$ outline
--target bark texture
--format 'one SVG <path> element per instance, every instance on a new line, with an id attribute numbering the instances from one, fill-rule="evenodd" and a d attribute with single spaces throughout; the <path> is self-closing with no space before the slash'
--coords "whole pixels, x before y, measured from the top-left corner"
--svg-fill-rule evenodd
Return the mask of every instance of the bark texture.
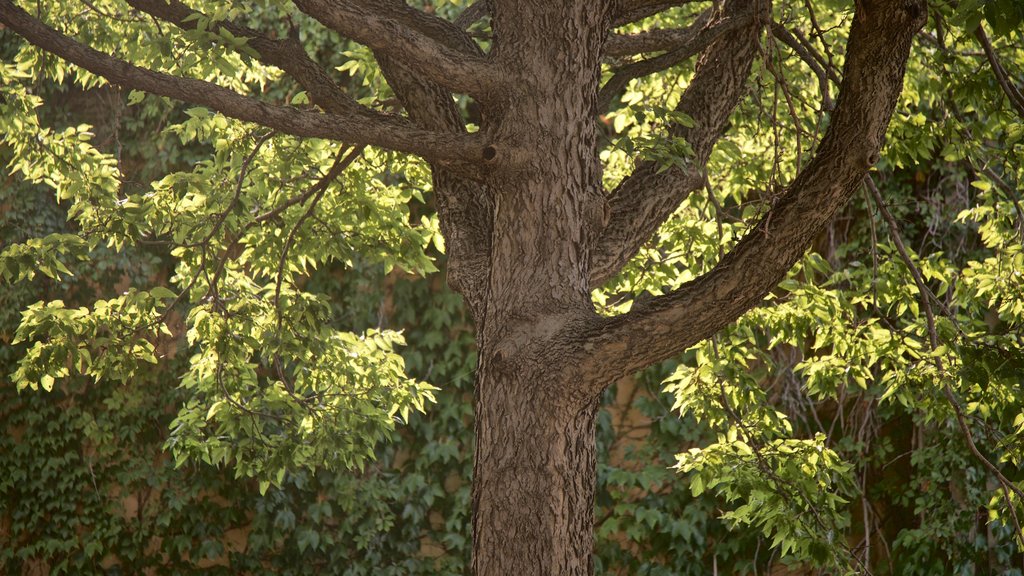
<path id="1" fill-rule="evenodd" d="M 0 22 L 27 40 L 115 83 L 200 105 L 287 133 L 373 145 L 421 155 L 433 166 L 436 205 L 449 251 L 449 282 L 466 300 L 476 322 L 479 353 L 476 392 L 476 457 L 473 482 L 474 573 L 478 576 L 590 575 L 595 474 L 594 420 L 600 392 L 615 379 L 674 355 L 712 334 L 758 303 L 800 257 L 814 237 L 849 198 L 876 160 L 899 93 L 912 38 L 927 17 L 925 0 L 858 0 L 839 95 L 829 129 L 814 156 L 769 212 L 711 272 L 618 318 L 600 319 L 593 310 L 590 291 L 616 274 L 690 193 L 704 186 L 706 162 L 744 93 L 763 33 L 772 27 L 770 1 L 730 0 L 715 3 L 685 28 L 615 36 L 613 28 L 688 2 L 684 0 L 480 0 L 453 24 L 396 0 L 296 0 L 296 5 L 325 26 L 372 48 L 407 116 L 388 115 L 359 105 L 294 39 L 278 40 L 231 21 L 215 23 L 246 39 L 264 63 L 279 67 L 307 90 L 322 110 L 300 109 L 243 95 L 210 83 L 149 70 L 99 52 L 59 32 L 8 0 L 0 0 Z M 666 136 L 686 138 L 696 154 L 689 170 L 661 171 L 644 161 L 612 192 L 603 191 L 595 118 L 633 78 L 661 71 L 699 52 L 699 62 L 677 109 L 695 119 L 694 127 L 670 126 Z M 182 28 L 194 27 L 194 10 L 177 0 L 126 0 L 134 9 Z M 480 132 L 469 134 L 451 91 L 472 95 L 484 110 Z M 461 29 L 485 15 L 491 16 L 493 46 L 487 54 Z M 620 67 L 602 87 L 602 57 L 652 53 L 663 53 Z M 828 78 L 820 74 L 826 96 Z"/>
<path id="2" fill-rule="evenodd" d="M 595 452 L 593 431 L 597 397 L 579 405 L 566 400 L 577 383 L 561 379 L 552 367 L 575 361 L 570 348 L 556 337 L 574 320 L 592 313 L 589 294 L 589 240 L 597 236 L 603 223 L 604 204 L 594 114 L 600 79 L 600 55 L 611 13 L 588 2 L 533 0 L 490 3 L 496 42 L 492 56 L 516 80 L 506 96 L 498 121 L 488 127 L 490 138 L 527 153 L 514 169 L 498 171 L 488 183 L 493 192 L 494 210 L 485 317 L 479 336 L 480 347 L 476 404 L 476 454 L 473 489 L 474 574 L 482 575 L 515 574 L 590 574 L 591 564 Z"/>

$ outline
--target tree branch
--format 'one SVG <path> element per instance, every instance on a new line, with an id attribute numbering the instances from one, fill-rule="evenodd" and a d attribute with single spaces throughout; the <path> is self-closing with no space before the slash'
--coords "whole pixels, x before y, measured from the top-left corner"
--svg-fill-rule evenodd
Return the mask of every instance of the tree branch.
<path id="1" fill-rule="evenodd" d="M 33 44 L 116 84 L 193 104 L 207 107 L 233 118 L 262 125 L 287 134 L 336 140 L 358 145 L 371 145 L 419 155 L 427 159 L 471 173 L 477 172 L 474 164 L 483 162 L 487 144 L 482 135 L 450 134 L 427 131 L 413 127 L 406 120 L 367 109 L 345 114 L 323 114 L 287 106 L 271 104 L 240 94 L 216 84 L 196 79 L 179 77 L 140 67 L 93 49 L 47 26 L 8 0 L 0 0 L 0 22 Z"/>
<path id="2" fill-rule="evenodd" d="M 658 28 L 631 34 L 611 34 L 605 44 L 605 54 L 611 56 L 625 56 L 649 52 L 673 51 L 693 42 L 695 35 L 709 26 L 715 13 L 715 8 L 709 8 L 698 14 L 693 23 L 684 28 Z"/>
<path id="3" fill-rule="evenodd" d="M 755 305 L 783 278 L 834 213 L 856 192 L 869 168 L 876 162 L 888 124 L 900 94 L 908 55 L 914 34 L 924 23 L 927 16 L 925 0 L 862 0 L 857 4 L 836 112 L 813 160 L 803 169 L 773 208 L 713 270 L 672 292 L 613 319 L 597 319 L 582 344 L 590 355 L 578 369 L 583 376 L 604 383 L 668 358 L 709 337 Z"/>
<path id="4" fill-rule="evenodd" d="M 394 21 L 429 38 L 435 42 L 457 52 L 470 56 L 483 57 L 484 53 L 464 28 L 456 24 L 408 5 L 405 0 L 349 0 L 350 3 L 358 5 L 369 11 Z M 472 12 L 472 6 L 465 11 Z M 482 5 L 486 9 L 486 1 Z"/>
<path id="5" fill-rule="evenodd" d="M 613 27 L 620 27 L 643 19 L 654 15 L 674 7 L 694 2 L 695 0 L 634 0 L 622 2 L 623 7 L 613 20 Z"/>
<path id="6" fill-rule="evenodd" d="M 492 220 L 492 206 L 490 198 L 478 183 L 462 178 L 441 166 L 432 165 L 435 205 L 448 256 L 447 273 L 449 286 L 464 297 L 471 314 L 478 322 L 483 319 L 485 291 L 488 274 Z M 423 128 L 458 133 L 465 130 L 464 122 L 448 90 L 421 78 L 407 67 L 387 56 L 379 55 L 378 61 L 385 76 L 413 120 Z"/>
<path id="7" fill-rule="evenodd" d="M 487 4 L 487 0 L 476 0 L 473 4 L 463 10 L 455 20 L 454 25 L 460 29 L 465 30 L 487 15 L 488 9 Z"/>
<path id="8" fill-rule="evenodd" d="M 740 20 L 745 17 L 745 26 L 739 26 L 713 43 L 704 53 L 693 78 L 684 92 L 676 109 L 694 119 L 695 124 L 691 129 L 676 125 L 670 129 L 668 136 L 685 138 L 694 150 L 691 169 L 685 172 L 675 167 L 663 171 L 655 162 L 641 162 L 631 175 L 622 181 L 609 197 L 610 218 L 592 252 L 591 261 L 591 286 L 599 286 L 620 270 L 691 192 L 704 186 L 703 168 L 715 143 L 724 131 L 729 116 L 744 93 L 747 77 L 758 50 L 758 38 L 761 25 L 749 3 L 735 0 L 726 5 L 730 10 L 735 6 L 741 13 L 731 13 L 729 19 Z M 748 11 L 742 16 L 744 7 Z"/>
<path id="9" fill-rule="evenodd" d="M 631 80 L 659 72 L 676 65 L 704 50 L 716 40 L 750 22 L 749 13 L 745 15 L 734 14 L 718 19 L 713 19 L 713 11 L 709 9 L 701 14 L 691 26 L 680 30 L 662 30 L 657 32 L 671 33 L 671 47 L 659 48 L 670 50 L 665 54 L 623 66 L 613 76 L 601 89 L 598 96 L 597 109 L 602 112 L 607 110 L 613 100 L 627 85 Z M 625 45 L 612 43 L 613 48 L 627 50 Z M 667 38 L 656 38 L 656 42 L 664 42 Z"/>
<path id="10" fill-rule="evenodd" d="M 413 9 L 400 2 L 400 7 L 389 1 L 375 2 L 314 0 L 293 0 L 297 7 L 326 26 L 353 40 L 369 47 L 377 53 L 392 57 L 451 90 L 485 100 L 500 84 L 500 78 L 470 38 L 461 30 L 441 19 L 431 17 Z M 448 41 L 437 41 L 438 34 L 453 31 L 455 35 L 447 35 Z M 431 33 L 423 33 L 424 27 L 430 27 Z M 459 40 L 465 38 L 472 46 Z"/>
<path id="11" fill-rule="evenodd" d="M 981 44 L 999 85 L 1007 97 L 1011 105 L 1024 120 L 1024 96 L 1012 82 L 998 59 L 993 47 L 986 34 L 983 25 L 979 24 L 977 29 L 975 35 Z"/>
<path id="12" fill-rule="evenodd" d="M 364 108 L 345 93 L 341 87 L 333 81 L 324 69 L 311 59 L 297 39 L 271 39 L 255 30 L 230 21 L 213 23 L 209 31 L 215 32 L 221 27 L 235 36 L 249 39 L 246 45 L 256 51 L 261 62 L 281 69 L 295 79 L 309 94 L 313 102 L 329 112 L 339 114 L 358 110 Z M 185 30 L 194 30 L 198 24 L 194 16 L 203 15 L 178 0 L 125 0 L 129 5 L 155 18 L 169 22 Z"/>
<path id="13" fill-rule="evenodd" d="M 473 317 L 482 320 L 485 282 L 489 263 L 492 202 L 479 183 L 463 177 L 439 164 L 431 163 L 435 205 L 448 256 L 447 271 L 449 287 L 463 296 Z M 401 60 L 382 51 L 374 51 L 375 56 L 388 82 L 412 120 L 423 129 L 455 134 L 465 133 L 465 124 L 449 90 L 437 83 L 424 78 Z M 467 54 L 483 57 L 482 51 L 463 29 L 486 13 L 486 2 L 481 0 L 463 12 L 463 16 L 473 21 L 453 24 L 417 10 L 398 0 L 373 0 L 368 3 L 380 14 L 418 31 L 440 43 Z"/>

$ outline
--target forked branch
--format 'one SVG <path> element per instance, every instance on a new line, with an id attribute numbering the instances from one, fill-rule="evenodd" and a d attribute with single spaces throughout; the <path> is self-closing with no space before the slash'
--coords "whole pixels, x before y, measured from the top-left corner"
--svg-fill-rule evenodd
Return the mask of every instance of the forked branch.
<path id="1" fill-rule="evenodd" d="M 431 165 L 436 207 L 448 257 L 447 273 L 449 286 L 464 297 L 472 316 L 480 321 L 483 314 L 486 282 L 489 263 L 492 210 L 491 201 L 480 183 L 462 178 L 441 166 Z M 441 131 L 460 132 L 465 130 L 463 119 L 449 91 L 420 77 L 412 70 L 387 56 L 377 56 L 382 71 L 412 119 L 422 128 Z"/>
<path id="2" fill-rule="evenodd" d="M 323 68 L 311 59 L 297 39 L 272 39 L 257 31 L 231 21 L 224 21 L 210 24 L 209 30 L 214 33 L 223 28 L 236 37 L 247 39 L 247 46 L 256 52 L 261 62 L 281 69 L 293 78 L 307 91 L 313 102 L 329 112 L 337 114 L 357 111 L 363 108 L 334 82 Z M 194 30 L 199 24 L 197 18 L 206 16 L 177 0 L 126 0 L 129 5 L 155 18 L 171 23 L 184 30 Z"/>
<path id="3" fill-rule="evenodd" d="M 712 10 L 708 10 L 700 15 L 692 25 L 684 29 L 672 31 L 671 39 L 660 37 L 652 39 L 648 37 L 629 37 L 641 44 L 655 44 L 668 51 L 664 54 L 629 64 L 618 69 L 612 77 L 601 89 L 598 96 L 598 111 L 605 112 L 613 100 L 632 80 L 660 72 L 677 65 L 699 53 L 726 34 L 734 32 L 751 21 L 751 11 L 747 11 L 743 14 L 730 14 L 720 18 L 715 18 Z M 606 49 L 610 52 L 616 49 L 629 50 L 622 40 L 617 41 L 613 37 Z M 667 29 L 659 32 L 669 32 Z"/>
<path id="4" fill-rule="evenodd" d="M 903 78 L 913 36 L 926 20 L 926 3 L 922 0 L 863 0 L 858 3 L 848 45 L 847 59 L 835 114 L 813 160 L 800 173 L 772 209 L 713 270 L 676 290 L 615 318 L 596 320 L 583 344 L 590 354 L 579 370 L 588 378 L 604 383 L 673 356 L 713 334 L 757 304 L 781 280 L 836 211 L 856 192 L 869 168 L 876 162 L 886 129 L 902 89 Z"/>
<path id="5" fill-rule="evenodd" d="M 822 97 L 824 110 L 831 111 L 834 105 L 830 93 L 830 81 L 838 85 L 841 81 L 836 73 L 819 59 L 787 29 L 781 24 L 773 21 L 771 28 L 773 36 L 793 51 L 812 71 L 818 80 L 820 90 Z"/>
<path id="6" fill-rule="evenodd" d="M 758 52 L 758 39 L 762 24 L 747 0 L 734 0 L 726 3 L 724 8 L 729 18 L 741 23 L 731 33 L 723 35 L 703 53 L 693 78 L 681 98 L 676 110 L 694 118 L 694 127 L 672 126 L 667 137 L 685 138 L 694 151 L 690 170 L 685 171 L 674 167 L 664 171 L 656 162 L 641 162 L 630 176 L 623 180 L 609 197 L 610 219 L 592 251 L 590 268 L 591 286 L 600 286 L 621 269 L 639 250 L 690 193 L 704 186 L 703 170 L 713 147 L 724 131 L 729 116 L 743 95 L 751 66 Z"/>

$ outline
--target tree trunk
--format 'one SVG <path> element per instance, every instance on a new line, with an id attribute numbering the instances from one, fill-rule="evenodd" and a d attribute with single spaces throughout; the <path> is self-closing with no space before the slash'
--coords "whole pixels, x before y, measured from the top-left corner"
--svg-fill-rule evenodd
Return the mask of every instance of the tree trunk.
<path id="1" fill-rule="evenodd" d="M 473 484 L 474 524 L 474 575 L 479 576 L 585 575 L 591 573 L 595 455 L 594 421 L 598 395 L 579 393 L 590 388 L 573 379 L 571 368 L 578 363 L 580 350 L 571 336 L 573 327 L 595 316 L 588 292 L 583 217 L 584 195 L 577 164 L 562 161 L 558 171 L 555 163 L 534 163 L 532 174 L 502 185 L 492 184 L 496 202 L 487 305 L 478 334 L 479 362 L 476 385 L 476 454 Z"/>
<path id="2" fill-rule="evenodd" d="M 510 0 L 490 3 L 496 43 L 491 55 L 505 62 L 515 83 L 489 100 L 499 105 L 484 108 L 490 139 L 516 155 L 514 167 L 493 175 L 487 183 L 494 205 L 485 312 L 477 320 L 480 363 L 476 383 L 476 455 L 473 484 L 474 524 L 474 572 L 475 576 L 586 575 L 591 573 L 593 506 L 596 473 L 594 423 L 598 396 L 572 378 L 571 372 L 581 355 L 572 338 L 573 329 L 595 317 L 590 295 L 588 242 L 603 225 L 603 194 L 594 115 L 600 79 L 600 53 L 610 16 L 606 6 L 587 1 Z"/>
<path id="3" fill-rule="evenodd" d="M 595 486 L 595 423 L 596 402 L 574 408 L 550 396 L 560 388 L 549 367 L 533 365 L 499 370 L 482 367 L 478 381 L 476 436 L 477 441 L 473 488 L 474 518 L 474 546 L 473 573 L 477 576 L 518 575 L 588 575 L 592 573 L 591 558 L 593 539 L 593 502 Z"/>

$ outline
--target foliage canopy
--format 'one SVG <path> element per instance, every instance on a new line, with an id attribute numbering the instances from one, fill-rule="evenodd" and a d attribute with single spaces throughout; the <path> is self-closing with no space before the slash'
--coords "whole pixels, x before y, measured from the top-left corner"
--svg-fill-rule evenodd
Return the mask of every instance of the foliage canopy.
<path id="1" fill-rule="evenodd" d="M 15 387 L 52 393 L 3 394 L 0 414 L 10 414 L 0 497 L 12 503 L 31 491 L 65 508 L 101 460 L 107 486 L 167 485 L 184 473 L 191 484 L 159 496 L 173 510 L 146 517 L 138 548 L 182 518 L 236 526 L 254 505 L 247 551 L 226 551 L 217 535 L 197 529 L 165 546 L 171 565 L 227 556 L 238 570 L 297 569 L 287 558 L 315 558 L 323 570 L 357 574 L 386 563 L 392 573 L 462 573 L 469 549 L 470 383 L 475 360 L 459 298 L 430 282 L 446 261 L 429 165 L 410 155 L 267 128 L 142 92 L 123 90 L 0 29 L 0 150 L 8 166 L 2 251 L 4 363 Z M 599 418 L 598 568 L 643 573 L 705 573 L 709 564 L 753 571 L 777 560 L 849 571 L 903 574 L 1012 572 L 1020 560 L 1021 466 L 1024 446 L 1024 219 L 1019 192 L 1024 173 L 1022 9 L 1011 0 L 971 0 L 955 6 L 932 2 L 931 22 L 917 40 L 881 159 L 858 196 L 772 294 L 728 329 L 637 377 L 642 391 L 625 406 L 642 414 L 648 444 L 625 442 L 626 421 L 613 410 Z M 807 161 L 828 124 L 853 7 L 828 1 L 812 13 L 800 2 L 776 2 L 746 96 L 708 160 L 706 193 L 690 195 L 622 271 L 592 294 L 599 313 L 617 315 L 706 273 L 738 242 Z M 198 3 L 172 28 L 121 1 L 41 5 L 34 16 L 97 49 L 150 69 L 218 84 L 239 93 L 312 111 L 310 94 L 281 69 L 264 63 L 236 22 L 276 39 L 295 38 L 361 104 L 383 115 L 398 104 L 370 48 L 323 28 L 289 2 Z M 601 118 L 605 188 L 615 188 L 642 158 L 664 170 L 687 170 L 695 154 L 685 138 L 664 138 L 662 129 L 694 122 L 674 110 L 694 64 L 681 60 L 662 73 L 626 79 Z M 128 550 L 93 475 L 85 509 L 111 532 L 91 531 L 67 551 L 46 538 L 27 544 L 44 519 L 38 507 L 3 508 L 15 521 L 0 566 L 11 570 L 42 557 L 55 572 L 96 569 L 109 553 L 129 572 L 157 559 Z M 621 27 L 622 34 L 687 25 L 707 7 L 688 3 Z M 149 472 L 117 451 L 140 441 L 169 448 L 174 460 Z M 200 512 L 203 489 L 231 494 L 231 477 L 252 479 L 230 509 Z M 417 6 L 453 22 L 468 6 L 452 0 Z M 604 63 L 609 86 L 635 62 L 625 53 Z M 462 97 L 458 108 L 474 129 L 476 104 Z M 469 24 L 487 49 L 489 21 Z M 424 552 L 421 537 L 445 551 L 440 560 Z M 71 508 L 46 511 L 73 524 Z"/>

